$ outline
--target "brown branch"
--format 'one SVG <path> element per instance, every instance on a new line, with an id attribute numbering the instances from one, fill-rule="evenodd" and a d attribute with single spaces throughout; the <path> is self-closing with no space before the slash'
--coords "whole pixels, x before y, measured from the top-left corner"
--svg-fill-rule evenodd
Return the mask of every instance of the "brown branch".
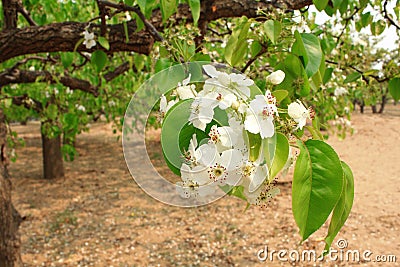
<path id="1" fill-rule="evenodd" d="M 104 7 L 106 6 L 114 8 L 120 11 L 131 11 L 136 13 L 145 25 L 146 28 L 149 33 L 153 36 L 156 41 L 163 41 L 164 39 L 159 33 L 155 27 L 149 22 L 139 8 L 126 5 L 121 2 L 117 4 L 118 3 L 109 2 L 111 1 L 98 0 L 99 8 L 100 6 Z"/>
<path id="2" fill-rule="evenodd" d="M 69 87 L 73 90 L 80 90 L 89 93 L 93 94 L 94 96 L 98 96 L 98 88 L 87 81 L 71 77 L 67 75 L 60 76 L 56 77 L 56 78 L 52 76 L 50 72 L 46 71 L 30 71 L 15 69 L 10 69 L 0 73 L 0 88 L 6 85 L 13 84 L 27 83 L 44 82 L 48 82 L 53 84 L 60 83 L 65 86 Z"/>
<path id="3" fill-rule="evenodd" d="M 51 24 L 44 26 L 34 26 L 21 29 L 3 30 L 0 34 L 0 63 L 17 56 L 36 53 L 47 52 L 59 52 L 74 51 L 76 43 L 83 38 L 82 33 L 87 25 L 87 23 L 69 22 Z M 108 40 L 110 44 L 110 50 L 105 51 L 108 53 L 123 51 L 132 51 L 144 54 L 149 54 L 151 50 L 154 40 L 147 32 L 143 32 L 136 33 L 136 27 L 133 22 L 128 24 L 129 41 L 126 42 L 123 24 L 112 25 L 107 27 L 108 33 Z M 99 45 L 88 50 L 84 45 L 80 45 L 77 49 L 77 51 L 93 52 L 97 49 L 104 49 Z M 92 30 L 97 26 L 93 26 Z"/>
<path id="4" fill-rule="evenodd" d="M 363 71 L 353 66 L 346 66 L 344 67 L 340 67 L 340 69 L 345 70 L 346 70 L 346 67 L 351 69 L 361 74 L 363 80 L 367 82 L 368 84 L 369 80 L 368 77 L 370 77 L 374 79 L 379 83 L 382 83 L 388 81 L 389 79 L 388 77 L 382 78 L 376 75 L 371 75 L 371 74 L 366 76 Z M 331 60 L 324 60 L 328 63 L 333 64 L 339 66 L 339 63 Z"/>
<path id="5" fill-rule="evenodd" d="M 13 96 L 11 97 L 12 101 L 12 104 L 20 106 L 24 106 L 27 109 L 31 109 L 39 113 L 43 111 L 43 107 L 42 103 L 36 100 L 31 98 L 26 94 L 25 94 L 21 96 Z"/>
<path id="6" fill-rule="evenodd" d="M 12 29 L 8 28 L 0 33 L 0 63 L 12 58 L 22 55 L 45 52 L 60 52 L 73 51 L 77 42 L 83 38 L 82 33 L 88 25 L 87 23 L 69 22 L 57 23 L 42 26 L 33 26 L 22 29 Z M 290 0 L 262 1 L 246 0 L 242 1 L 236 0 L 204 0 L 204 5 L 201 14 L 206 14 L 206 22 L 222 18 L 246 16 L 250 18 L 258 17 L 259 10 L 263 10 L 267 12 L 272 11 L 279 4 L 289 9 L 299 9 L 312 4 L 312 0 Z M 108 39 L 111 49 L 105 52 L 110 53 L 124 51 L 131 51 L 143 54 L 150 54 L 155 38 L 155 32 L 151 33 L 146 31 L 136 32 L 137 27 L 134 21 L 127 22 L 128 28 L 129 41 L 126 42 L 123 24 L 107 25 Z M 177 13 L 171 17 L 177 22 L 184 20 L 188 22 L 192 22 L 192 16 L 188 4 L 180 4 Z M 162 22 L 161 11 L 158 9 L 153 12 L 151 19 L 148 20 L 147 30 L 149 31 L 151 25 L 159 31 L 163 29 L 164 25 Z M 98 45 L 88 50 L 84 45 L 80 45 L 77 49 L 77 51 L 93 52 L 97 49 L 104 49 Z M 128 11 L 141 11 L 136 7 L 132 7 L 126 6 Z M 100 25 L 93 25 L 90 30 L 100 29 Z M 118 9 L 121 5 L 107 1 Z M 14 1 L 16 0 L 1 0 L 4 2 Z"/>
<path id="7" fill-rule="evenodd" d="M 389 14 L 387 10 L 387 6 L 388 2 L 387 0 L 384 3 L 383 7 L 384 19 L 385 17 L 387 21 L 388 20 L 390 24 L 394 26 L 397 30 L 400 30 L 400 25 L 397 24 Z"/>
<path id="8" fill-rule="evenodd" d="M 22 14 L 25 19 L 26 19 L 30 26 L 37 26 L 37 24 L 31 17 L 28 11 L 23 7 L 23 6 L 21 2 L 18 6 L 18 10 L 17 11 Z"/>
<path id="9" fill-rule="evenodd" d="M 17 27 L 17 23 L 18 15 L 17 17 L 18 5 L 18 0 L 2 0 L 3 11 L 4 19 L 4 29 L 14 29 Z"/>
<path id="10" fill-rule="evenodd" d="M 104 77 L 107 82 L 109 82 L 115 78 L 122 74 L 130 69 L 130 65 L 129 62 L 124 62 L 124 63 L 117 67 L 116 67 L 114 71 L 111 71 L 105 74 Z M 135 66 L 133 64 L 132 68 L 134 72 L 137 72 L 137 70 Z"/>

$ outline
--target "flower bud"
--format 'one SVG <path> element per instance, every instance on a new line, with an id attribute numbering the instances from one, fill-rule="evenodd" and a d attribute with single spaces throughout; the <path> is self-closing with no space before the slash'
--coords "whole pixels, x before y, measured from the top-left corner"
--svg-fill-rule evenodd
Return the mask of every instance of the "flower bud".
<path id="1" fill-rule="evenodd" d="M 272 84 L 277 85 L 281 83 L 285 78 L 285 73 L 281 70 L 279 70 L 272 73 L 266 78 L 267 82 L 271 83 Z"/>

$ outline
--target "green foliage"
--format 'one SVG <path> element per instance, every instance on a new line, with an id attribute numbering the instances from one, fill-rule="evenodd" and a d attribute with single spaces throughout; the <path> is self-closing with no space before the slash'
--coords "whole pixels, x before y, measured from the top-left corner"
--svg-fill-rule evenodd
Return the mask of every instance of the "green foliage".
<path id="1" fill-rule="evenodd" d="M 280 22 L 275 20 L 267 20 L 264 24 L 264 29 L 266 34 L 273 44 L 276 44 L 277 40 L 279 37 L 282 30 L 282 27 Z"/>
<path id="2" fill-rule="evenodd" d="M 344 174 L 344 182 L 341 194 L 338 202 L 333 210 L 331 220 L 329 226 L 328 233 L 325 239 L 326 245 L 324 249 L 328 251 L 334 239 L 340 230 L 343 226 L 349 215 L 353 204 L 354 194 L 354 180 L 352 172 L 350 167 L 345 163 L 341 162 Z"/>
<path id="3" fill-rule="evenodd" d="M 298 142 L 300 149 L 300 154 L 297 159 L 294 174 L 292 188 L 292 209 L 295 220 L 300 230 L 300 234 L 303 240 L 307 239 L 309 236 L 322 226 L 338 202 L 343 189 L 344 182 L 342 165 L 335 151 L 329 145 L 324 142 L 316 140 L 309 140 L 304 143 Z"/>
<path id="4" fill-rule="evenodd" d="M 248 46 L 246 40 L 249 33 L 250 23 L 247 18 L 242 18 L 239 24 L 234 30 L 227 43 L 225 49 L 225 54 L 224 52 L 225 60 L 232 66 L 236 66 L 242 63 L 247 52 Z"/>
<path id="5" fill-rule="evenodd" d="M 400 100 L 400 78 L 394 78 L 390 80 L 388 85 L 389 87 L 389 91 L 394 100 L 396 101 Z"/>
<path id="6" fill-rule="evenodd" d="M 97 50 L 92 54 L 91 59 L 91 61 L 94 66 L 95 66 L 97 73 L 100 73 L 105 66 L 107 62 L 107 57 L 106 53 L 101 50 Z"/>
<path id="7" fill-rule="evenodd" d="M 201 8 L 200 4 L 200 0 L 188 0 L 191 11 L 193 19 L 195 25 L 197 25 L 198 19 L 199 21 L 200 13 L 200 8 Z"/>

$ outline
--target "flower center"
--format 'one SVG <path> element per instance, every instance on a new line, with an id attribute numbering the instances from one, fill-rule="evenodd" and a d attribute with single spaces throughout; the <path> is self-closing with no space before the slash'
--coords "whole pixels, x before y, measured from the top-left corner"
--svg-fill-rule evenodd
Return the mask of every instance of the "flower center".
<path id="1" fill-rule="evenodd" d="M 227 174 L 226 169 L 225 167 L 221 165 L 216 163 L 215 165 L 208 170 L 209 178 L 214 181 L 222 181 L 226 179 Z"/>

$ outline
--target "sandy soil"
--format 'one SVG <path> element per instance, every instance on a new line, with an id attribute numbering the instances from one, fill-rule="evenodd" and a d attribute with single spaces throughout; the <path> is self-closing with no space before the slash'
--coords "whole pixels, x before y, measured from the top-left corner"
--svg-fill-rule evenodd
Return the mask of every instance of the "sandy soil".
<path id="1" fill-rule="evenodd" d="M 342 260 L 319 262 L 279 262 L 275 254 L 273 261 L 260 262 L 257 257 L 258 251 L 268 246 L 268 250 L 293 250 L 316 249 L 319 253 L 323 248 L 323 239 L 326 227 L 300 245 L 300 237 L 291 213 L 290 183 L 280 184 L 281 193 L 266 210 L 254 207 L 244 212 L 245 204 L 240 200 L 226 197 L 210 205 L 197 208 L 180 208 L 168 206 L 149 197 L 135 184 L 126 167 L 120 142 L 111 133 L 111 125 L 93 124 L 90 133 L 79 136 L 76 146 L 80 155 L 76 161 L 66 164 L 66 178 L 49 181 L 41 179 L 41 155 L 39 129 L 36 123 L 14 127 L 26 141 L 26 147 L 16 150 L 20 157 L 18 161 L 10 166 L 14 188 L 13 199 L 17 209 L 26 218 L 21 227 L 23 261 L 29 266 L 291 266 L 398 266 L 400 262 L 400 242 L 398 238 L 400 227 L 399 195 L 400 160 L 400 106 L 391 106 L 383 115 L 353 114 L 354 135 L 342 141 L 332 138 L 328 141 L 352 168 L 355 176 L 355 200 L 352 213 L 336 240 L 345 239 L 348 245 L 342 252 L 358 249 L 361 253 L 367 250 L 372 251 L 371 260 L 380 255 L 396 255 L 397 263 L 358 262 Z M 149 146 L 155 165 L 159 166 L 160 172 L 168 173 L 163 163 L 158 141 L 150 140 Z M 333 248 L 340 248 L 334 243 Z"/>

